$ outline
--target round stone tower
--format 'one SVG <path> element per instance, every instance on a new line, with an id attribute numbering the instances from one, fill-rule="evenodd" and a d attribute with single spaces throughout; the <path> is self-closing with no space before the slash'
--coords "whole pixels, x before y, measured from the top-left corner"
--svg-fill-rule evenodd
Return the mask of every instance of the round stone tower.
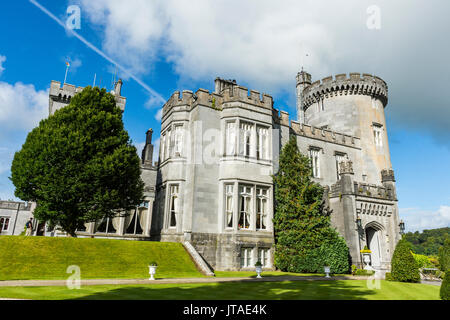
<path id="1" fill-rule="evenodd" d="M 361 138 L 361 145 L 363 149 L 361 155 L 362 159 L 352 159 L 353 161 L 360 162 L 363 176 L 368 183 L 381 184 L 381 170 L 390 169 L 391 165 L 384 110 L 388 100 L 387 96 L 388 90 L 386 83 L 380 78 L 369 74 L 351 73 L 347 76 L 346 74 L 339 74 L 334 77 L 330 76 L 310 84 L 311 75 L 303 71 L 297 75 L 297 97 L 300 122 L 320 128 L 326 128 L 333 131 Z"/>

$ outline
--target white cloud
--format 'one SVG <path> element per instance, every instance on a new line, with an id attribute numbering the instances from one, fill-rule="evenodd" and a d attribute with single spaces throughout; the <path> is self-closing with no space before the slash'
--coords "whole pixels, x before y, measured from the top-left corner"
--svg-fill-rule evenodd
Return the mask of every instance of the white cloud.
<path id="1" fill-rule="evenodd" d="M 161 121 L 163 112 L 163 110 L 164 109 L 160 108 L 155 115 L 155 119 L 158 121 Z"/>
<path id="2" fill-rule="evenodd" d="M 405 221 L 405 226 L 407 231 L 421 231 L 425 229 L 429 229 L 446 227 L 450 227 L 450 206 L 442 205 L 436 211 L 424 210 L 417 208 L 406 208 L 400 209 L 400 214 L 401 218 Z"/>
<path id="3" fill-rule="evenodd" d="M 0 56 L 0 77 L 5 69 L 3 65 L 3 64 L 6 60 L 6 57 L 1 55 Z"/>
<path id="4" fill-rule="evenodd" d="M 404 0 L 394 1 L 378 0 L 377 4 L 381 13 L 381 30 L 369 30 L 366 23 L 370 16 L 366 10 L 374 3 L 362 0 L 335 1 L 287 0 L 283 1 L 263 0 L 219 0 L 215 1 L 203 0 L 129 0 L 125 2 L 120 0 L 79 0 L 90 22 L 103 30 L 103 50 L 139 75 L 149 73 L 159 58 L 171 62 L 182 83 L 195 90 L 198 84 L 213 80 L 217 76 L 234 79 L 250 88 L 276 95 L 280 93 L 289 92 L 292 105 L 294 101 L 295 74 L 303 63 L 315 81 L 330 74 L 357 72 L 377 74 L 388 82 L 390 95 L 389 115 L 399 122 L 409 126 L 430 130 L 436 138 L 450 146 L 450 110 L 447 96 L 441 93 L 446 91 L 450 66 L 442 63 L 450 54 L 450 43 L 441 41 L 448 27 L 446 13 L 449 9 L 449 3 L 441 0 L 432 3 Z"/>
<path id="5" fill-rule="evenodd" d="M 25 131 L 26 132 L 38 125 L 39 121 L 48 115 L 48 91 L 41 90 L 41 91 L 36 90 L 33 85 L 27 85 L 19 82 L 13 85 L 5 82 L 0 82 L 0 138 L 4 139 L 8 138 L 10 134 L 17 132 Z"/>

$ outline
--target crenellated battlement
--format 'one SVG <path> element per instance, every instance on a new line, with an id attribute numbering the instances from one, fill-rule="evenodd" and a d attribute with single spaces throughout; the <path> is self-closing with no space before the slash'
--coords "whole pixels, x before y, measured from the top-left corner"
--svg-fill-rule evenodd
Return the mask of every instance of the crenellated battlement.
<path id="1" fill-rule="evenodd" d="M 285 126 L 289 126 L 290 128 L 295 134 L 332 143 L 344 145 L 356 148 L 360 148 L 361 146 L 360 138 L 353 136 L 336 132 L 329 129 L 323 128 L 319 128 L 309 125 L 301 123 L 297 121 L 291 121 L 289 125 L 289 113 L 275 109 L 273 109 L 273 114 L 274 122 Z"/>
<path id="2" fill-rule="evenodd" d="M 362 182 L 358 182 L 354 181 L 353 184 L 353 190 L 352 194 L 359 198 L 367 198 L 383 200 L 395 201 L 396 199 L 395 195 L 392 189 L 388 187 L 381 185 L 370 184 Z M 341 179 L 339 181 L 332 185 L 330 189 L 330 198 L 335 198 L 341 196 L 343 191 L 342 186 Z"/>
<path id="3" fill-rule="evenodd" d="M 70 103 L 71 98 L 76 94 L 82 91 L 84 89 L 81 87 L 74 87 L 76 86 L 69 84 L 64 83 L 62 87 L 61 86 L 61 82 L 52 80 L 51 82 L 50 91 L 49 95 L 57 101 Z"/>
<path id="4" fill-rule="evenodd" d="M 271 110 L 273 106 L 273 99 L 270 95 L 263 93 L 261 98 L 261 92 L 254 90 L 250 90 L 237 84 L 235 80 L 224 80 L 217 78 L 215 83 L 216 89 L 214 92 L 210 92 L 204 89 L 199 89 L 194 93 L 189 90 L 183 90 L 180 95 L 180 91 L 175 91 L 163 107 L 163 117 L 172 107 L 183 106 L 189 110 L 197 105 L 201 105 L 213 108 L 218 110 L 222 110 L 223 104 L 231 102 L 239 102 Z"/>
<path id="5" fill-rule="evenodd" d="M 345 74 L 337 74 L 333 80 L 333 76 L 329 76 L 314 82 L 307 86 L 306 87 L 303 92 L 304 98 L 304 104 L 303 106 L 305 110 L 311 105 L 322 99 L 335 96 L 348 95 L 368 95 L 377 98 L 386 106 L 388 98 L 388 88 L 386 82 L 380 78 L 376 76 L 364 73 L 350 73 L 349 75 Z"/>
<path id="6" fill-rule="evenodd" d="M 65 83 L 61 86 L 61 82 L 52 80 L 51 83 L 49 95 L 51 101 L 58 102 L 64 104 L 69 104 L 74 95 L 80 92 L 85 88 L 81 87 L 77 87 L 73 85 Z M 126 98 L 121 96 L 122 79 L 115 84 L 115 90 L 111 92 L 115 97 L 116 103 L 119 108 L 124 112 L 126 102 Z"/>

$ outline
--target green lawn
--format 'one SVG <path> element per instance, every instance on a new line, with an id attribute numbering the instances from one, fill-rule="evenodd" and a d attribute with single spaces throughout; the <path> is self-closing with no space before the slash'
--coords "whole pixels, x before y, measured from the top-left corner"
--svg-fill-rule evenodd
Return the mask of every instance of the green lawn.
<path id="1" fill-rule="evenodd" d="M 31 237 L 13 236 L 0 236 L 0 280 L 54 279 L 67 279 L 70 275 L 66 273 L 67 267 L 71 265 L 79 265 L 82 279 L 121 278 L 148 278 L 148 264 L 153 261 L 158 262 L 157 277 L 165 278 L 203 277 L 194 264 L 189 255 L 180 243 L 171 243 L 143 241 L 135 241 L 100 239 L 82 238 Z"/>
<path id="2" fill-rule="evenodd" d="M 380 289 L 368 288 L 366 280 L 341 280 L 339 281 L 297 281 L 275 282 L 236 282 L 188 284 L 123 285 L 83 286 L 79 289 L 70 290 L 65 287 L 0 287 L 0 297 L 9 298 L 36 299 L 42 300 L 85 299 L 99 299 L 103 300 L 118 299 L 127 299 L 182 300 L 215 300 L 219 299 L 232 300 L 276 300 L 280 299 L 289 300 L 383 300 L 422 300 L 439 299 L 439 287 L 431 285 L 408 283 L 391 282 L 382 280 Z"/>

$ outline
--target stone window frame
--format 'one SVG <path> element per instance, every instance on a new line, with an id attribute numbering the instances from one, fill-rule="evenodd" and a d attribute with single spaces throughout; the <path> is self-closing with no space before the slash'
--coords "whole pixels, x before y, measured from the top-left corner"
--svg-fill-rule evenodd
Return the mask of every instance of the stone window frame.
<path id="1" fill-rule="evenodd" d="M 384 128 L 382 124 L 374 122 L 373 121 L 372 125 L 374 140 L 374 145 L 378 148 L 382 148 L 383 146 L 383 142 L 384 136 L 383 131 L 384 133 Z"/>
<path id="2" fill-rule="evenodd" d="M 224 220 L 225 229 L 234 229 L 235 219 L 235 209 L 234 211 L 235 195 L 234 193 L 235 189 L 235 184 L 233 183 L 224 183 L 224 202 L 225 222 Z M 227 202 L 229 196 L 231 196 L 231 209 L 228 208 L 228 200 Z M 230 212 L 231 214 L 231 228 L 229 225 L 228 218 Z M 231 187 L 231 192 L 227 191 L 230 189 L 227 187 Z"/>
<path id="3" fill-rule="evenodd" d="M 253 252 L 254 248 L 248 247 L 241 247 L 240 262 L 240 267 L 242 268 L 246 268 L 251 267 L 253 260 Z M 242 263 L 244 260 L 244 264 Z M 244 254 L 244 258 L 243 256 Z"/>
<path id="4" fill-rule="evenodd" d="M 256 186 L 255 195 L 256 206 L 255 217 L 256 221 L 255 222 L 255 227 L 256 231 L 267 231 L 268 227 L 268 222 L 269 200 L 269 194 L 270 190 L 266 187 Z M 258 213 L 258 201 L 261 201 L 261 209 L 263 208 L 262 204 L 264 199 L 266 200 L 266 204 L 265 208 L 267 212 L 263 213 L 264 212 Z M 265 228 L 259 228 L 258 223 L 258 215 L 262 214 L 260 220 L 262 224 L 264 213 L 265 215 L 265 222 L 266 220 Z M 261 193 L 263 194 L 259 194 L 258 190 L 267 192 L 265 193 L 267 194 Z"/>
<path id="5" fill-rule="evenodd" d="M 173 121 L 168 125 L 161 131 L 160 140 L 160 157 L 161 163 L 165 162 L 166 160 L 178 158 L 183 158 L 185 153 L 183 146 L 186 137 L 185 121 Z M 177 144 L 176 140 L 179 135 L 181 141 L 178 145 L 182 148 L 177 156 L 175 148 Z M 181 128 L 178 133 L 177 128 Z"/>
<path id="6" fill-rule="evenodd" d="M 336 166 L 337 180 L 341 179 L 340 178 L 340 173 L 339 162 L 340 164 L 338 157 L 342 157 L 346 159 L 344 160 L 350 160 L 348 153 L 343 152 L 339 151 L 335 151 L 334 154 Z"/>
<path id="7" fill-rule="evenodd" d="M 236 157 L 241 158 L 246 161 L 254 161 L 268 164 L 272 162 L 272 124 L 242 117 L 234 116 L 232 117 L 227 117 L 222 119 L 222 146 L 223 144 L 222 153 L 223 157 Z M 257 128 L 267 129 L 266 154 L 266 158 L 257 158 L 257 151 L 258 137 Z M 227 124 L 234 122 L 235 124 L 235 147 L 234 154 L 228 154 L 227 149 Z M 241 142 L 243 131 L 240 126 L 244 123 L 250 125 L 250 150 L 247 156 L 243 147 L 246 144 L 241 144 Z"/>
<path id="8" fill-rule="evenodd" d="M 0 218 L 1 223 L 0 226 L 0 232 L 4 232 L 2 231 L 8 232 L 9 228 L 10 228 L 10 224 L 11 218 L 10 216 L 1 216 Z M 5 227 L 5 221 L 7 222 L 6 225 L 6 230 Z M 1 221 L 2 220 L 3 218 L 3 221 Z"/>
<path id="9" fill-rule="evenodd" d="M 323 153 L 323 149 L 319 147 L 313 146 L 309 146 L 308 151 L 308 155 L 310 159 L 313 173 L 313 178 L 319 179 L 322 178 L 321 173 L 321 167 L 322 159 L 321 154 Z M 315 165 L 313 158 L 313 153 L 317 155 L 317 168 Z"/>
<path id="10" fill-rule="evenodd" d="M 227 232 L 244 232 L 242 233 L 251 232 L 273 232 L 273 226 L 272 222 L 273 216 L 273 185 L 268 183 L 251 181 L 236 179 L 223 179 L 221 185 L 222 199 L 222 204 L 220 209 L 222 222 L 221 230 Z M 249 228 L 244 228 L 240 229 L 238 225 L 239 223 L 240 187 L 243 186 L 252 187 L 251 206 L 251 211 L 250 224 Z M 256 229 L 256 223 L 257 218 L 256 213 L 257 209 L 256 198 L 257 198 L 256 191 L 258 189 L 263 189 L 267 190 L 267 206 L 266 229 Z M 233 227 L 231 228 L 227 227 L 226 214 L 226 185 L 231 185 L 233 185 Z"/>
<path id="11" fill-rule="evenodd" d="M 182 181 L 175 180 L 173 181 L 169 181 L 165 183 L 162 187 L 165 193 L 164 200 L 164 207 L 163 211 L 164 215 L 163 224 L 163 230 L 174 230 L 178 231 L 181 230 L 182 218 Z M 177 195 L 178 203 L 178 208 L 175 209 L 175 216 L 176 222 L 175 226 L 170 226 L 171 218 L 171 202 L 172 198 L 171 189 L 174 186 L 178 186 L 178 191 Z"/>
<path id="12" fill-rule="evenodd" d="M 271 260 L 271 249 L 270 247 L 262 246 L 258 246 L 257 249 L 257 261 L 260 261 L 262 265 L 263 268 L 268 268 L 272 267 Z M 267 264 L 263 263 L 264 262 L 260 260 L 260 253 L 261 251 L 266 252 L 264 257 L 263 260 L 267 260 Z"/>

